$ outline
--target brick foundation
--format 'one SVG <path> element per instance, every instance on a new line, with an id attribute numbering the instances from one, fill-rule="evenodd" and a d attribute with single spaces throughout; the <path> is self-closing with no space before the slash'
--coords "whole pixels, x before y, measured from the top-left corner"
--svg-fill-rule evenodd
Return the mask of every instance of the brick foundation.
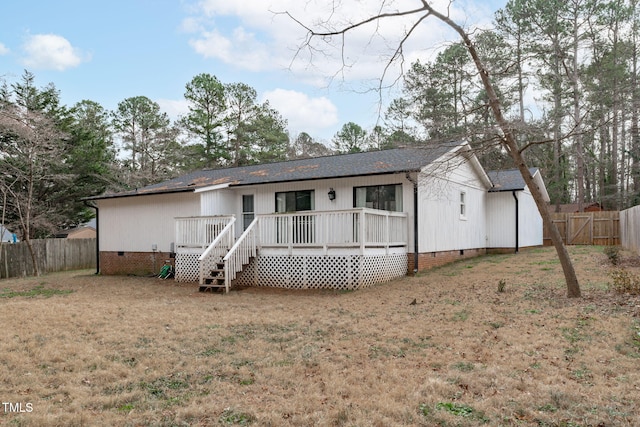
<path id="1" fill-rule="evenodd" d="M 100 273 L 106 275 L 125 275 L 148 276 L 158 274 L 167 259 L 173 264 L 172 254 L 164 252 L 108 252 L 100 251 Z"/>
<path id="2" fill-rule="evenodd" d="M 511 247 L 512 248 L 491 248 L 487 249 L 487 254 L 514 254 L 515 252 L 515 248 Z M 523 252 L 534 249 L 544 247 L 543 245 L 539 245 L 537 246 L 532 246 L 520 247 L 518 251 L 519 252 Z"/>
<path id="3" fill-rule="evenodd" d="M 515 248 L 511 247 L 513 248 L 491 248 L 487 249 L 487 254 L 514 254 L 515 252 Z M 518 250 L 522 250 L 522 247 L 521 249 Z"/>
<path id="4" fill-rule="evenodd" d="M 162 252 L 151 253 L 149 252 L 103 252 L 100 252 L 100 268 L 101 274 L 108 275 L 126 275 L 147 276 L 157 274 L 164 264 L 165 260 L 170 260 L 173 266 L 174 260 L 170 253 Z M 438 252 L 420 253 L 418 261 L 419 267 L 419 271 L 424 271 L 463 259 L 471 258 L 490 253 L 513 253 L 514 248 L 483 249 L 470 249 Z M 407 254 L 408 274 L 412 274 L 414 269 L 414 253 Z"/>
<path id="5" fill-rule="evenodd" d="M 448 251 L 421 253 L 418 256 L 418 271 L 424 271 L 453 262 L 463 259 L 471 258 L 486 254 L 487 250 L 483 248 L 481 249 L 471 249 Z M 414 253 L 408 253 L 408 273 L 412 274 L 414 270 Z"/>

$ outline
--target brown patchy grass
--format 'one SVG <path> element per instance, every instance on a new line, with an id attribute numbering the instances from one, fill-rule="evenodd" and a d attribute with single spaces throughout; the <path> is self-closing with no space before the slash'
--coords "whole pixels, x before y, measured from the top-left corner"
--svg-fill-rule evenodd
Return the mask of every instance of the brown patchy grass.
<path id="1" fill-rule="evenodd" d="M 37 278 L 0 281 L 0 402 L 32 403 L 33 412 L 7 413 L 0 405 L 0 425 L 32 426 L 185 425 L 397 426 L 401 425 L 444 426 L 613 426 L 636 425 L 640 417 L 640 321 L 640 299 L 608 292 L 609 268 L 601 247 L 571 247 L 571 253 L 583 286 L 584 299 L 567 300 L 560 269 L 551 248 L 529 250 L 516 255 L 496 255 L 463 261 L 421 275 L 354 292 L 290 291 L 258 288 L 233 291 L 228 295 L 199 293 L 196 286 L 149 278 L 93 276 L 89 271 L 53 274 Z M 499 281 L 504 282 L 504 292 L 498 292 Z"/>

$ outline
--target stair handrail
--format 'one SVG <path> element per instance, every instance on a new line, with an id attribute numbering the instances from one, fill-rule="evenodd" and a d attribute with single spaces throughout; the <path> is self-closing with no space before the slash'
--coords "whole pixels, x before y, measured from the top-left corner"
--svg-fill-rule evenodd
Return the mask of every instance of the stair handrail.
<path id="1" fill-rule="evenodd" d="M 205 269 L 206 270 L 204 262 L 216 248 L 231 247 L 232 245 L 234 234 L 234 224 L 237 218 L 233 217 L 230 221 L 221 231 L 200 256 L 198 259 L 200 271 L 199 272 L 199 284 L 204 284 Z"/>
<path id="2" fill-rule="evenodd" d="M 248 264 L 251 258 L 256 256 L 259 244 L 256 229 L 257 229 L 260 217 L 256 217 L 250 224 L 238 239 L 223 259 L 225 280 L 225 289 L 227 293 L 232 282 L 236 277 L 237 273 L 242 270 L 243 265 Z"/>

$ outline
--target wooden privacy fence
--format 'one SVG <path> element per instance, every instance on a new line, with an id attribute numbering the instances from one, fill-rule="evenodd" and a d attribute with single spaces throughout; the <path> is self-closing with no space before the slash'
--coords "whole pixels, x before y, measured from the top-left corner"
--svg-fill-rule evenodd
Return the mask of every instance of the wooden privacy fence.
<path id="1" fill-rule="evenodd" d="M 620 222 L 620 212 L 616 211 L 602 211 L 598 212 L 556 213 L 551 214 L 553 222 L 558 228 L 565 244 L 570 245 L 618 245 L 621 243 Z M 545 226 L 543 238 L 544 245 L 548 246 L 552 245 L 549 233 Z"/>
<path id="2" fill-rule="evenodd" d="M 45 273 L 69 270 L 96 268 L 96 238 L 86 239 L 39 239 L 31 241 L 36 257 L 40 273 Z M 27 244 L 23 242 L 13 244 L 7 243 L 0 243 L 0 278 L 27 276 L 34 274 L 32 259 Z"/>
<path id="3" fill-rule="evenodd" d="M 628 249 L 638 252 L 640 252 L 640 206 L 636 206 L 620 212 L 620 223 L 621 245 Z"/>

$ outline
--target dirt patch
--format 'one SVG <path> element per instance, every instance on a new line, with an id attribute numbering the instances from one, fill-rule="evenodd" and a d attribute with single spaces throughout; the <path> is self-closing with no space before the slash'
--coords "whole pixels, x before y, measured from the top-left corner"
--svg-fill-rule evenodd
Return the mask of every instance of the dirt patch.
<path id="1" fill-rule="evenodd" d="M 516 255 L 494 255 L 467 260 L 420 275 L 353 292 L 303 291 L 251 288 L 223 294 L 198 293 L 197 286 L 152 278 L 94 276 L 90 271 L 54 274 L 36 278 L 0 281 L 0 401 L 12 404 L 0 406 L 0 425 L 259 425 L 332 426 L 445 425 L 632 426 L 640 419 L 640 373 L 637 368 L 640 355 L 640 299 L 608 291 L 609 265 L 601 247 L 571 247 L 584 298 L 567 300 L 559 264 L 550 248 L 528 250 Z M 626 268 L 637 270 L 637 265 L 627 253 Z"/>

